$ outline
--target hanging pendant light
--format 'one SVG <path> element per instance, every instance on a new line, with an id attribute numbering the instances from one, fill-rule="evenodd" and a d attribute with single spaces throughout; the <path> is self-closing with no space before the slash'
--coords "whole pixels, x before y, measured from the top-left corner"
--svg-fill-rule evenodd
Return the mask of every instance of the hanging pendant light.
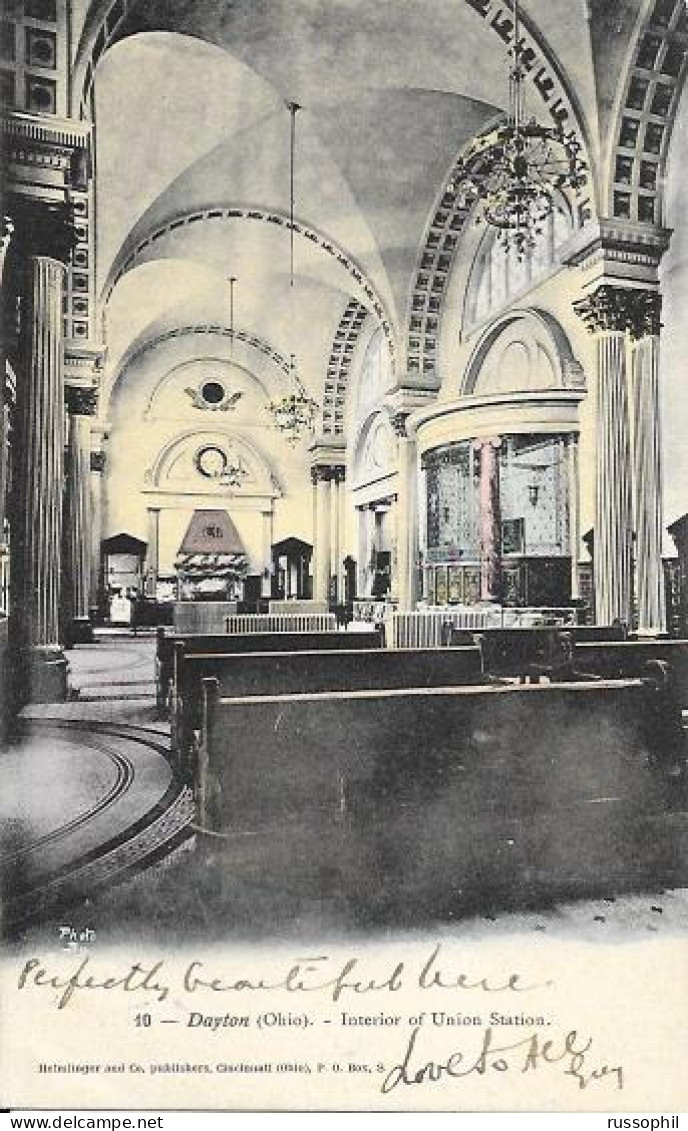
<path id="1" fill-rule="evenodd" d="M 218 486 L 223 486 L 230 490 L 241 487 L 250 474 L 239 456 L 234 460 L 230 457 L 220 448 L 211 445 L 205 452 L 212 452 L 212 459 L 206 455 L 205 466 L 199 466 L 201 473 L 214 480 Z M 234 361 L 235 319 L 235 286 L 238 280 L 236 276 L 229 276 L 230 287 L 230 361 Z"/>
<path id="2" fill-rule="evenodd" d="M 319 407 L 318 403 L 310 397 L 300 379 L 296 354 L 292 353 L 290 357 L 289 377 L 289 389 L 283 396 L 270 402 L 268 406 L 276 428 L 292 446 L 298 444 L 305 435 L 313 435 L 315 426 L 315 420 Z M 295 337 L 294 324 L 294 262 L 295 240 L 294 220 L 295 208 L 295 161 L 296 115 L 300 107 L 295 103 L 288 103 L 290 115 L 290 262 L 289 305 L 292 337 Z"/>
<path id="3" fill-rule="evenodd" d="M 234 293 L 235 285 L 237 282 L 237 277 L 231 275 L 228 280 L 230 287 L 230 360 L 234 360 L 235 323 L 234 314 L 235 310 Z"/>
<path id="4" fill-rule="evenodd" d="M 525 110 L 525 86 L 526 76 L 520 32 L 519 2 L 513 0 L 514 20 L 513 46 L 510 51 L 512 62 L 509 77 L 509 109 L 507 122 L 473 140 L 456 166 L 452 182 L 459 206 L 466 209 L 477 206 L 477 222 L 484 222 L 496 229 L 498 241 L 507 251 L 512 247 L 520 261 L 535 247 L 548 219 L 554 210 L 557 194 L 564 190 L 579 191 L 586 182 L 586 166 L 581 156 L 581 146 L 574 131 L 565 132 L 561 126 L 544 126 L 532 118 L 527 121 Z"/>

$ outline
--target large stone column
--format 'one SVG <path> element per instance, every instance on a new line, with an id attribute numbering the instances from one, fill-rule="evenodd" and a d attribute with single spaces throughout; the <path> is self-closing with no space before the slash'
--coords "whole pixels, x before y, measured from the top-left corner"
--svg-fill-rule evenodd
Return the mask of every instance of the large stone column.
<path id="1" fill-rule="evenodd" d="M 337 599 L 340 604 L 344 603 L 345 597 L 345 583 L 344 550 L 346 543 L 346 512 L 345 508 L 346 498 L 346 467 L 342 465 L 339 471 L 337 501 L 338 511 L 339 543 L 338 556 L 336 561 L 337 581 Z"/>
<path id="2" fill-rule="evenodd" d="M 329 602 L 331 576 L 341 567 L 336 564 L 341 551 L 340 484 L 344 481 L 345 469 L 339 462 L 325 462 L 321 455 L 322 462 L 315 462 L 311 469 L 311 475 L 314 486 L 314 540 L 313 569 L 314 587 L 313 598 L 318 601 Z M 336 459 L 336 452 L 329 453 L 329 461 Z"/>
<path id="3" fill-rule="evenodd" d="M 64 401 L 63 300 L 66 272 L 65 262 L 53 255 L 30 256 L 26 294 L 27 303 L 25 333 L 26 374 L 19 407 L 21 441 L 18 446 L 18 469 L 22 495 L 18 526 L 18 609 L 23 640 L 28 650 L 29 664 L 29 695 L 34 700 L 47 701 L 63 699 L 66 694 L 66 661 L 61 651 L 60 628 L 61 548 L 62 538 L 62 497 L 64 481 Z"/>
<path id="4" fill-rule="evenodd" d="M 311 597 L 315 599 L 316 580 L 318 572 L 318 546 L 319 542 L 318 523 L 318 471 L 316 467 L 311 467 L 312 494 L 312 537 L 313 549 L 311 561 L 311 572 L 312 576 Z"/>
<path id="5" fill-rule="evenodd" d="M 342 581 L 342 555 L 341 551 L 342 541 L 342 500 L 345 471 L 343 467 L 333 468 L 333 481 L 332 518 L 333 527 L 331 573 L 336 579 L 336 597 L 337 603 L 341 603 L 343 590 Z"/>
<path id="6" fill-rule="evenodd" d="M 375 504 L 372 503 L 367 506 L 365 513 L 366 521 L 366 533 L 365 537 L 366 555 L 366 576 L 367 596 L 372 597 L 374 584 L 375 574 L 374 566 L 378 547 L 377 542 L 377 528 Z"/>
<path id="7" fill-rule="evenodd" d="M 100 450 L 93 450 L 90 454 L 91 528 L 90 598 L 89 599 L 91 622 L 97 623 L 99 619 L 102 583 L 102 568 L 101 553 L 102 531 L 103 487 L 102 480 L 105 467 L 105 453 Z"/>
<path id="8" fill-rule="evenodd" d="M 633 293 L 635 301 L 635 317 L 631 328 L 632 348 L 633 488 L 633 510 L 635 530 L 636 591 L 639 633 L 649 635 L 666 632 L 666 605 L 662 558 L 662 496 L 660 430 L 659 347 L 661 296 L 657 291 L 645 290 Z"/>
<path id="9" fill-rule="evenodd" d="M 574 305 L 574 309 L 597 339 L 597 435 L 595 521 L 595 602 L 597 622 L 603 626 L 618 621 L 630 625 L 632 614 L 632 548 L 631 463 L 626 354 L 626 333 L 631 324 L 634 291 L 603 284 L 592 294 Z"/>
<path id="10" fill-rule="evenodd" d="M 418 600 L 418 580 L 419 526 L 417 488 L 417 452 L 415 439 L 409 437 L 406 426 L 409 413 L 396 413 L 391 420 L 397 437 L 398 487 L 396 509 L 396 551 L 398 574 L 397 591 L 400 611 L 414 611 Z"/>
<path id="11" fill-rule="evenodd" d="M 480 463 L 479 479 L 480 534 L 481 544 L 481 600 L 486 601 L 499 602 L 501 594 L 501 515 L 499 489 L 499 448 L 501 444 L 501 437 L 491 437 L 477 440 L 474 445 L 479 452 Z"/>
<path id="12" fill-rule="evenodd" d="M 364 597 L 366 593 L 367 573 L 367 561 L 366 557 L 367 549 L 367 508 L 363 506 L 356 507 L 358 522 L 357 563 L 357 594 L 358 598 Z"/>
<path id="13" fill-rule="evenodd" d="M 69 612 L 66 630 L 70 644 L 92 642 L 93 636 L 90 615 L 91 565 L 92 549 L 92 509 L 90 475 L 91 420 L 96 410 L 97 396 L 95 389 L 71 387 L 66 390 L 69 416 L 67 494 L 67 558 L 68 572 L 65 581 L 65 599 Z"/>
<path id="14" fill-rule="evenodd" d="M 317 513 L 316 540 L 314 547 L 314 592 L 313 596 L 316 601 L 327 602 L 329 598 L 329 587 L 331 552 L 331 468 L 324 466 L 318 466 L 312 470 L 315 484 Z"/>

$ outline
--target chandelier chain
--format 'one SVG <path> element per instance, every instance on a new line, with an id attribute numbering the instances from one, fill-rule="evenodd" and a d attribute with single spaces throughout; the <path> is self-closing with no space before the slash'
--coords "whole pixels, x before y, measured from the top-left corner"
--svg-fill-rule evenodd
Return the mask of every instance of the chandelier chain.
<path id="1" fill-rule="evenodd" d="M 581 154 L 581 146 L 574 129 L 566 133 L 561 124 L 549 126 L 527 117 L 525 101 L 526 70 L 523 64 L 523 49 L 519 0 L 513 0 L 513 41 L 510 49 L 509 86 L 509 103 L 506 121 L 489 131 L 474 138 L 456 165 L 452 185 L 459 207 L 468 211 L 475 208 L 477 222 L 485 222 L 496 230 L 496 238 L 506 251 L 513 249 L 518 260 L 522 260 L 533 251 L 556 207 L 557 197 L 568 190 L 577 194 L 586 182 L 586 167 Z"/>

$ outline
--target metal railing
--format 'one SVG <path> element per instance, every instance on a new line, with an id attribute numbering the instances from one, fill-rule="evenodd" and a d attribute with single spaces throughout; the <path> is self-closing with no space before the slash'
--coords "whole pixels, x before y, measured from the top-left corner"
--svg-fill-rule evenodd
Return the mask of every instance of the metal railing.
<path id="1" fill-rule="evenodd" d="M 336 631 L 337 627 L 336 616 L 331 613 L 285 613 L 269 614 L 238 614 L 225 617 L 226 633 L 233 634 L 283 632 L 323 632 Z"/>
<path id="2" fill-rule="evenodd" d="M 393 613 L 387 621 L 387 644 L 393 648 L 417 648 L 440 647 L 447 643 L 450 628 L 474 631 L 490 628 L 534 627 L 547 624 L 574 625 L 576 621 L 576 610 L 571 608 L 506 608 L 499 606 L 457 606 L 457 607 Z"/>

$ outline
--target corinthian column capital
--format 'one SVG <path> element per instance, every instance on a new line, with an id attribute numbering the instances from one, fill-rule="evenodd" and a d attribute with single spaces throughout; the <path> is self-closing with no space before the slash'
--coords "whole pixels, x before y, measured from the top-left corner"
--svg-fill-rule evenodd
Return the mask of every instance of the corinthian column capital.
<path id="1" fill-rule="evenodd" d="M 634 319 L 630 331 L 633 340 L 639 340 L 646 337 L 659 336 L 661 329 L 662 296 L 658 290 L 644 290 L 633 292 L 637 295 L 634 307 Z"/>
<path id="2" fill-rule="evenodd" d="M 19 253 L 27 257 L 44 257 L 53 259 L 66 265 L 70 260 L 75 240 L 71 209 L 66 203 L 40 201 L 15 195 L 9 197 L 6 206 L 10 222 L 13 226 L 13 238 Z"/>
<path id="3" fill-rule="evenodd" d="M 614 332 L 621 333 L 628 333 L 636 340 L 649 335 L 658 334 L 661 327 L 660 319 L 662 298 L 660 293 L 656 289 L 623 287 L 603 284 L 592 293 L 574 304 L 574 311 L 581 319 L 590 333 Z"/>
<path id="4" fill-rule="evenodd" d="M 65 402 L 67 410 L 71 415 L 80 416 L 92 416 L 96 415 L 98 406 L 98 390 L 94 388 L 79 386 L 66 386 L 65 391 Z"/>

